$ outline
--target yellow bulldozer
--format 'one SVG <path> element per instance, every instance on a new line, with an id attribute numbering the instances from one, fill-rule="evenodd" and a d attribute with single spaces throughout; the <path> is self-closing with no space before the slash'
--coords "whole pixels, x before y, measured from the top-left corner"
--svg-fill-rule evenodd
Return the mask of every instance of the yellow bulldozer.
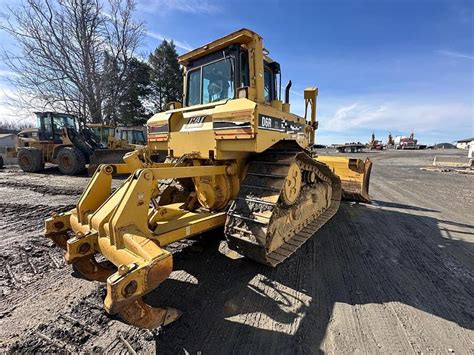
<path id="1" fill-rule="evenodd" d="M 146 145 L 146 127 L 134 126 L 135 127 L 109 125 L 103 124 L 88 124 L 87 127 L 91 129 L 103 145 L 111 149 L 131 149 L 140 148 L 136 146 L 142 146 Z"/>
<path id="2" fill-rule="evenodd" d="M 93 132 L 102 146 L 108 149 L 99 149 L 95 151 L 91 160 L 88 166 L 88 171 L 89 175 L 93 174 L 101 163 L 122 162 L 123 156 L 130 151 L 143 148 L 146 144 L 146 140 L 145 135 L 146 131 L 146 127 L 135 126 L 137 127 L 118 126 L 99 124 L 87 124 L 86 127 Z M 119 161 L 110 161 L 111 154 L 113 157 L 112 159 L 119 159 Z"/>
<path id="3" fill-rule="evenodd" d="M 305 115 L 301 117 L 290 112 L 289 85 L 285 87 L 285 99 L 281 101 L 280 65 L 269 57 L 258 34 L 247 29 L 242 29 L 205 45 L 179 57 L 179 62 L 185 69 L 183 103 L 170 103 L 169 110 L 154 115 L 148 122 L 148 143 L 146 147 L 127 154 L 123 164 L 100 165 L 73 210 L 55 215 L 46 220 L 45 235 L 66 251 L 65 259 L 87 279 L 104 281 L 107 285 L 107 294 L 104 302 L 105 310 L 138 327 L 153 328 L 171 323 L 181 315 L 177 309 L 152 307 L 143 301 L 143 296 L 159 286 L 170 274 L 173 268 L 173 256 L 165 247 L 172 243 L 224 225 L 225 238 L 219 250 L 232 258 L 243 257 L 273 267 L 286 260 L 337 212 L 341 198 L 369 202 L 368 190 L 371 162 L 340 157 L 320 156 L 310 152 L 315 140 L 317 88 L 304 89 Z M 120 187 L 112 191 L 113 174 L 130 174 Z M 105 257 L 113 267 L 98 262 L 97 256 Z M 163 162 L 161 158 L 165 152 L 168 158 Z"/>

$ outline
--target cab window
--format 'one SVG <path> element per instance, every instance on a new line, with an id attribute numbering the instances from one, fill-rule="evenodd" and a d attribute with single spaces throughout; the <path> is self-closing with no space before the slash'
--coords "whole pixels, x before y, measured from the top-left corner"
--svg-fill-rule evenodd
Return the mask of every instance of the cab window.
<path id="1" fill-rule="evenodd" d="M 222 60 L 202 67 L 203 86 L 203 97 L 202 104 L 215 102 L 234 97 L 234 84 L 232 75 L 233 58 Z"/>
<path id="2" fill-rule="evenodd" d="M 201 66 L 189 72 L 187 79 L 187 106 L 210 103 L 234 98 L 234 74 L 233 76 L 235 62 L 233 57 L 229 57 Z"/>
<path id="3" fill-rule="evenodd" d="M 202 70 L 199 69 L 189 72 L 188 77 L 188 106 L 191 106 L 200 104 L 201 90 L 201 71 Z"/>
<path id="4" fill-rule="evenodd" d="M 240 87 L 249 86 L 249 70 L 248 57 L 248 53 L 246 52 L 241 52 L 240 55 L 240 69 L 241 67 L 240 74 Z"/>
<path id="5" fill-rule="evenodd" d="M 44 130 L 43 129 L 44 134 L 44 138 L 42 139 L 49 140 L 54 140 L 54 131 L 52 122 L 51 117 L 47 116 L 43 118 Z"/>
<path id="6" fill-rule="evenodd" d="M 274 100 L 274 77 L 272 72 L 269 67 L 265 66 L 264 71 L 264 95 L 265 101 L 269 102 L 273 100 Z"/>
<path id="7" fill-rule="evenodd" d="M 144 143 L 145 141 L 145 137 L 143 132 L 141 131 L 134 131 L 134 141 L 138 143 Z"/>

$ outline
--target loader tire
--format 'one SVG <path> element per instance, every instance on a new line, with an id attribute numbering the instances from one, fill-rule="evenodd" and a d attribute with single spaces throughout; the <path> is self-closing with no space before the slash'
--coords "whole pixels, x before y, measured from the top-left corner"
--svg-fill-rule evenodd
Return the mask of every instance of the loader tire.
<path id="1" fill-rule="evenodd" d="M 30 172 L 33 173 L 41 171 L 44 169 L 44 163 L 41 152 L 39 149 L 32 147 L 27 147 L 19 150 L 17 155 L 18 159 L 18 163 L 22 170 L 26 172 Z"/>
<path id="2" fill-rule="evenodd" d="M 4 157 L 0 156 L 0 169 L 2 169 L 4 164 L 3 158 Z"/>
<path id="3" fill-rule="evenodd" d="M 76 175 L 81 173 L 86 170 L 86 160 L 82 152 L 75 148 L 71 147 L 65 147 L 60 150 L 57 156 L 57 161 L 58 167 L 61 172 L 66 175 Z"/>

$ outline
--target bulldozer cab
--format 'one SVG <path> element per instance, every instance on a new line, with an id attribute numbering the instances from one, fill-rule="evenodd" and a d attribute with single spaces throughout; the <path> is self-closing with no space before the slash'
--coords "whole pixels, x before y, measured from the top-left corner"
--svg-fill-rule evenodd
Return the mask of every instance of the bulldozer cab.
<path id="1" fill-rule="evenodd" d="M 239 58 L 240 48 L 231 46 L 225 49 L 221 52 L 213 53 L 193 61 L 189 63 L 187 75 L 187 83 L 186 106 L 191 106 L 216 102 L 228 99 L 233 99 L 236 91 L 239 73 L 235 68 L 240 68 L 240 63 Z"/>
<path id="2" fill-rule="evenodd" d="M 171 105 L 169 110 L 155 114 L 148 122 L 148 144 L 153 151 L 165 151 L 169 156 L 178 158 L 192 151 L 198 152 L 201 157 L 220 160 L 245 158 L 253 153 L 261 153 L 280 140 L 290 140 L 305 149 L 314 141 L 314 127 L 317 88 L 306 89 L 304 96 L 306 107 L 311 104 L 311 122 L 307 122 L 306 118 L 290 113 L 289 94 L 289 83 L 285 90 L 285 100 L 282 99 L 281 72 L 279 63 L 271 59 L 267 50 L 263 48 L 262 38 L 254 32 L 247 29 L 241 29 L 194 50 L 179 57 L 179 63 L 185 68 L 183 100 L 183 105 Z M 190 141 L 188 135 L 192 133 L 195 139 Z"/>
<path id="3" fill-rule="evenodd" d="M 181 57 L 180 62 L 186 66 L 185 87 L 185 106 L 192 106 L 217 102 L 225 100 L 247 97 L 254 100 L 260 97 L 261 101 L 268 103 L 272 101 L 281 99 L 281 76 L 280 65 L 265 55 L 265 50 L 258 56 L 262 59 L 263 69 L 263 84 L 260 95 L 255 95 L 258 90 L 256 80 L 251 79 L 251 72 L 256 70 L 250 61 L 249 51 L 255 43 L 247 38 L 244 42 L 250 41 L 248 46 L 238 45 L 236 39 L 228 39 L 227 46 L 213 53 L 211 49 L 207 49 L 207 54 L 202 53 L 190 54 Z M 250 94 L 255 97 L 248 97 L 248 90 L 250 86 L 253 90 Z M 242 34 L 250 36 L 243 29 Z"/>
<path id="4" fill-rule="evenodd" d="M 91 130 L 100 142 L 105 146 L 107 146 L 110 137 L 114 137 L 115 133 L 115 126 L 110 125 L 98 124 L 87 124 L 86 127 Z"/>
<path id="5" fill-rule="evenodd" d="M 95 138 L 98 134 L 102 134 L 102 139 L 101 144 L 108 149 L 97 149 L 91 154 L 88 169 L 90 175 L 92 175 L 100 164 L 122 163 L 125 154 L 133 150 L 143 148 L 146 144 L 146 139 L 144 133 L 145 127 L 121 127 L 101 125 L 94 125 L 92 124 L 87 126 L 87 129 L 94 133 Z"/>
<path id="6" fill-rule="evenodd" d="M 98 124 L 87 124 L 86 128 L 90 129 L 101 143 L 103 145 L 109 148 L 130 148 L 130 145 L 146 145 L 146 138 L 144 132 L 146 127 L 135 127 L 117 126 Z"/>
<path id="7" fill-rule="evenodd" d="M 128 142 L 129 144 L 138 145 L 144 145 L 146 144 L 146 140 L 145 135 L 142 129 L 132 128 L 127 127 L 117 128 L 117 133 L 118 137 L 120 140 Z"/>

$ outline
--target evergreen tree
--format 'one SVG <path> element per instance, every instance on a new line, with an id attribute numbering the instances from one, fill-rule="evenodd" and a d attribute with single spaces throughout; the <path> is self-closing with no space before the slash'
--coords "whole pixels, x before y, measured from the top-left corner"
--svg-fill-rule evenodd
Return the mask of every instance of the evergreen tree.
<path id="1" fill-rule="evenodd" d="M 106 73 L 104 80 L 105 91 L 109 99 L 105 101 L 104 110 L 105 122 L 113 124 L 136 125 L 144 124 L 151 114 L 146 109 L 143 104 L 147 99 L 150 93 L 150 69 L 149 65 L 134 58 L 130 60 L 122 78 L 115 62 L 106 55 L 106 64 L 105 62 Z"/>
<path id="2" fill-rule="evenodd" d="M 151 67 L 151 99 L 155 107 L 156 112 L 165 110 L 165 104 L 174 101 L 182 101 L 183 81 L 183 72 L 178 62 L 178 55 L 173 41 L 168 42 L 165 39 L 161 44 L 149 57 L 149 63 Z"/>
<path id="3" fill-rule="evenodd" d="M 105 52 L 104 57 L 104 71 L 103 80 L 104 92 L 107 97 L 104 101 L 103 106 L 103 119 L 104 123 L 116 123 L 118 119 L 118 107 L 119 101 L 123 91 L 123 84 L 120 84 L 120 75 L 117 61 L 112 58 L 109 53 Z"/>
<path id="4" fill-rule="evenodd" d="M 150 83 L 150 67 L 147 63 L 134 59 L 130 63 L 126 77 L 127 86 L 120 104 L 119 113 L 121 119 L 121 123 L 129 125 L 141 125 L 145 124 L 147 119 L 152 115 L 144 106 L 143 103 L 147 99 L 151 92 Z"/>

